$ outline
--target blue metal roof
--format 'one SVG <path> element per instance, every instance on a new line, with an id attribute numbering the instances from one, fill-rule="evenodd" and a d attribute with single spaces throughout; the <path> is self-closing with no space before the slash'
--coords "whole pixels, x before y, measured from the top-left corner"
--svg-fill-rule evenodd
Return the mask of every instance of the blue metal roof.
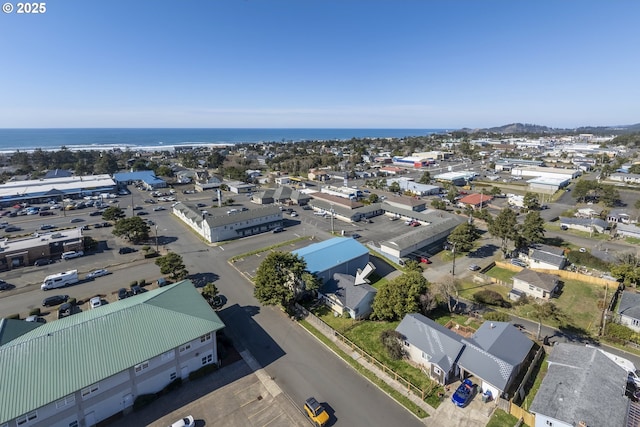
<path id="1" fill-rule="evenodd" d="M 307 270 L 312 273 L 316 273 L 325 271 L 335 266 L 357 258 L 369 252 L 366 247 L 352 238 L 337 237 L 328 240 L 310 245 L 292 252 L 305 260 L 307 264 Z"/>
<path id="2" fill-rule="evenodd" d="M 118 182 L 134 181 L 139 180 L 149 184 L 160 183 L 164 182 L 163 180 L 156 177 L 153 171 L 149 170 L 140 171 L 117 173 L 114 174 L 114 180 Z"/>

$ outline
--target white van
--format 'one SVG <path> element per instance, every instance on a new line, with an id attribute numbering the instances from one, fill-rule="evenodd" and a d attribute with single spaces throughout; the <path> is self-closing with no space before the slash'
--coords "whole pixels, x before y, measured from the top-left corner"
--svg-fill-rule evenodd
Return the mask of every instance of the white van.
<path id="1" fill-rule="evenodd" d="M 66 260 L 67 260 L 83 256 L 84 255 L 83 251 L 70 251 L 62 253 L 61 258 L 61 259 Z"/>
<path id="2" fill-rule="evenodd" d="M 64 272 L 46 276 L 41 286 L 41 290 L 46 290 L 64 287 L 77 283 L 79 280 L 78 273 L 77 269 Z"/>

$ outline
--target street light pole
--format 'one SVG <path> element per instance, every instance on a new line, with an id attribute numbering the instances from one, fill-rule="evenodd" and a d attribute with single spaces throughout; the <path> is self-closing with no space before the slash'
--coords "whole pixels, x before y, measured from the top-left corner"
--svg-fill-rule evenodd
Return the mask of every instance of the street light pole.
<path id="1" fill-rule="evenodd" d="M 331 215 L 331 233 L 334 234 L 334 209 L 332 204 L 331 207 L 330 211 Z"/>
<path id="2" fill-rule="evenodd" d="M 455 279 L 455 265 L 456 247 L 456 242 L 453 243 L 453 247 L 452 254 L 453 252 L 452 267 L 452 271 L 451 269 L 452 275 L 452 279 L 456 280 Z"/>
<path id="3" fill-rule="evenodd" d="M 158 253 L 158 227 L 156 223 L 155 228 L 155 237 L 156 249 L 156 253 Z"/>

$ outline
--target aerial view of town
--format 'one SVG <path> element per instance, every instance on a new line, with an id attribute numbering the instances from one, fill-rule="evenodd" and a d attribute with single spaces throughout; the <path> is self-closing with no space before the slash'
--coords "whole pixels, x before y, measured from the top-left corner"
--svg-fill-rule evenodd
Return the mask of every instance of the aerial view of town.
<path id="1" fill-rule="evenodd" d="M 3 2 L 0 37 L 4 41 L 0 104 L 0 427 L 287 427 L 291 426 L 568 427 L 640 427 L 640 130 L 636 20 L 640 5 L 631 2 L 427 1 L 418 2 L 318 0 L 141 2 Z"/>

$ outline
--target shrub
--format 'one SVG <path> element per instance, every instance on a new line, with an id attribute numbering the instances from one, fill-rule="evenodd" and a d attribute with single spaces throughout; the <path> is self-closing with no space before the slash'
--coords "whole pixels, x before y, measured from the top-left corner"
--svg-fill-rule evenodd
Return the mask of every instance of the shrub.
<path id="1" fill-rule="evenodd" d="M 72 305 L 76 305 L 77 303 L 77 299 L 75 298 L 70 298 L 68 301 L 68 303 Z"/>
<path id="2" fill-rule="evenodd" d="M 14 319 L 19 320 L 20 318 L 20 314 L 13 314 L 8 316 L 7 315 L 7 319 Z"/>
<path id="3" fill-rule="evenodd" d="M 147 285 L 146 279 L 141 279 L 138 283 L 139 286 L 143 287 Z"/>
<path id="4" fill-rule="evenodd" d="M 147 252 L 152 248 L 148 245 L 145 245 L 141 247 L 142 251 Z"/>
<path id="5" fill-rule="evenodd" d="M 168 386 L 164 387 L 160 394 L 165 394 L 170 392 L 178 388 L 182 385 L 182 378 L 178 377 L 167 385 Z"/>
<path id="6" fill-rule="evenodd" d="M 139 284 L 138 281 L 133 281 L 130 283 L 130 287 L 135 286 L 137 286 Z"/>
<path id="7" fill-rule="evenodd" d="M 507 307 L 511 305 L 506 301 L 503 298 L 499 293 L 491 290 L 483 290 L 476 292 L 473 296 L 474 300 L 479 303 L 484 304 L 498 306 Z"/>
<path id="8" fill-rule="evenodd" d="M 144 394 L 140 395 L 136 398 L 134 402 L 133 407 L 134 410 L 138 410 L 153 402 L 154 401 L 158 398 L 157 394 L 153 393 L 155 394 Z"/>
<path id="9" fill-rule="evenodd" d="M 33 308 L 29 313 L 30 316 L 35 315 L 35 316 L 39 316 L 41 313 L 41 309 L 39 308 Z"/>
<path id="10" fill-rule="evenodd" d="M 492 311 L 483 315 L 484 320 L 491 321 L 507 322 L 510 321 L 510 317 L 508 314 L 501 312 Z"/>
<path id="11" fill-rule="evenodd" d="M 613 323 L 608 323 L 606 326 L 606 336 L 610 339 L 622 343 L 630 341 L 633 341 L 634 336 L 634 332 L 629 328 L 625 326 L 619 324 Z"/>
<path id="12" fill-rule="evenodd" d="M 404 339 L 403 335 L 397 331 L 393 330 L 384 330 L 380 335 L 381 342 L 383 346 L 386 350 L 390 357 L 395 360 L 399 360 L 403 358 L 404 354 L 404 351 L 402 343 Z"/>
<path id="13" fill-rule="evenodd" d="M 218 366 L 214 364 L 208 364 L 210 365 L 206 365 L 199 369 L 190 373 L 189 376 L 189 380 L 194 380 L 200 378 L 209 374 L 217 370 Z"/>

